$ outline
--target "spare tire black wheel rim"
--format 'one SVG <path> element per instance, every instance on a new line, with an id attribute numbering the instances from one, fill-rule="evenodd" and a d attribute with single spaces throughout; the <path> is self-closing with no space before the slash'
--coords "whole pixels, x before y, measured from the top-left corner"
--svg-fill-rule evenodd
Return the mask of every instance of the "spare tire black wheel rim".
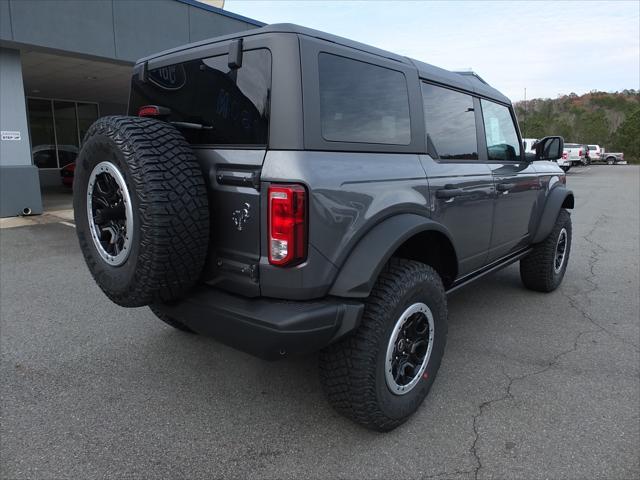
<path id="1" fill-rule="evenodd" d="M 92 171 L 88 181 L 87 198 L 87 209 L 88 221 L 92 238 L 97 251 L 101 258 L 108 264 L 115 267 L 123 264 L 128 257 L 131 250 L 133 231 L 133 215 L 131 198 L 122 174 L 115 165 L 110 162 L 104 161 L 96 165 Z"/>
<path id="2" fill-rule="evenodd" d="M 417 385 L 424 373 L 428 364 L 434 344 L 434 322 L 433 315 L 428 306 L 423 303 L 414 303 L 403 312 L 396 323 L 390 337 L 386 353 L 385 372 L 386 383 L 391 392 L 397 395 L 403 395 L 408 393 Z"/>
<path id="3" fill-rule="evenodd" d="M 567 244 L 567 232 L 565 228 L 561 229 L 556 245 L 554 263 L 554 273 L 559 274 L 564 264 L 566 254 Z"/>

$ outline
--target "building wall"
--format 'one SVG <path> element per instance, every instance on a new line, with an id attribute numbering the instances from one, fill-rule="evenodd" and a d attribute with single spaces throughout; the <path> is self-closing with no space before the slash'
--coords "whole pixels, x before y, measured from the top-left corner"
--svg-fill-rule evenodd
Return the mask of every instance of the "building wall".
<path id="1" fill-rule="evenodd" d="M 21 140 L 0 140 L 0 165 L 30 165 L 30 148 L 24 91 L 23 87 L 20 51 L 0 48 L 0 106 L 0 125 L 2 131 L 18 131 L 21 135 Z"/>
<path id="2" fill-rule="evenodd" d="M 189 0 L 0 0 L 0 42 L 37 46 L 48 49 L 66 51 L 125 62 L 132 62 L 147 55 L 195 41 L 262 26 L 260 22 Z"/>
<path id="3" fill-rule="evenodd" d="M 42 209 L 37 168 L 32 165 L 29 135 L 26 113 L 25 99 L 22 78 L 20 51 L 0 48 L 0 130 L 3 136 L 0 140 L 0 189 L 1 193 L 0 204 L 0 216 L 11 216 L 26 212 L 41 213 Z M 20 140 L 11 138 L 17 138 L 14 133 L 9 136 L 8 132 L 19 132 Z"/>
<path id="4" fill-rule="evenodd" d="M 21 131 L 21 140 L 0 141 L 0 216 L 10 216 L 27 212 L 40 213 L 42 209 L 38 169 L 33 165 L 27 123 L 20 51 L 35 51 L 120 65 L 129 65 L 142 57 L 167 49 L 204 39 L 259 27 L 265 25 L 260 22 L 190 0 L 0 0 L 0 110 L 2 114 L 0 124 L 3 131 Z M 101 115 L 126 113 L 126 104 L 104 103 L 97 94 L 94 101 L 100 102 Z M 56 183 L 60 180 L 56 170 L 43 171 L 42 181 Z"/>

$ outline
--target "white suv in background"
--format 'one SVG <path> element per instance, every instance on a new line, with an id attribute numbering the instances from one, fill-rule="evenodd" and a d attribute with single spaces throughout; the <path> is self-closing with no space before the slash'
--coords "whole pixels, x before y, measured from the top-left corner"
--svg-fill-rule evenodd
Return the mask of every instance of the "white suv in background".
<path id="1" fill-rule="evenodd" d="M 533 149 L 533 145 L 539 140 L 535 138 L 523 138 L 523 145 L 525 153 L 527 153 L 536 154 L 535 149 Z"/>

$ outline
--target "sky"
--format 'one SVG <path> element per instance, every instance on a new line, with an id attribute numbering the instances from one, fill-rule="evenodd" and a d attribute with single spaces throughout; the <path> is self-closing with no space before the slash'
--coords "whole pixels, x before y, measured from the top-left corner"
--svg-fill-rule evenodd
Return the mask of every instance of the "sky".
<path id="1" fill-rule="evenodd" d="M 640 0 L 543 2 L 539 1 L 401 1 L 385 0 L 371 1 L 349 0 L 342 1 L 226 0 L 225 10 L 268 23 L 294 23 L 352 39 L 451 70 L 471 69 L 513 101 L 523 100 L 526 87 L 526 98 L 555 98 L 559 95 L 572 93 L 583 94 L 592 90 L 619 91 L 626 89 L 640 89 Z"/>

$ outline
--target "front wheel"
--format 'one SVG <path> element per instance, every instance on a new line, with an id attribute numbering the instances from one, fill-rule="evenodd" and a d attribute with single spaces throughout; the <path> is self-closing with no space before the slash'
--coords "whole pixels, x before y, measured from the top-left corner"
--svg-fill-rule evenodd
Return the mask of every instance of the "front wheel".
<path id="1" fill-rule="evenodd" d="M 565 173 L 569 171 L 571 167 L 569 166 L 562 166 L 560 167 Z"/>
<path id="2" fill-rule="evenodd" d="M 446 343 L 447 325 L 447 313 L 446 298 L 440 277 L 431 267 L 418 262 L 402 259 L 392 259 L 382 272 L 366 304 L 361 324 L 355 332 L 323 350 L 320 355 L 320 371 L 323 388 L 331 404 L 339 413 L 368 428 L 380 431 L 392 430 L 407 420 L 420 406 L 430 390 L 440 365 Z"/>
<path id="3" fill-rule="evenodd" d="M 523 284 L 529 289 L 542 292 L 550 292 L 556 289 L 562 281 L 568 264 L 571 247 L 572 231 L 571 217 L 567 210 L 561 209 L 551 233 L 540 243 L 535 245 L 532 251 L 520 261 L 520 273 Z"/>

